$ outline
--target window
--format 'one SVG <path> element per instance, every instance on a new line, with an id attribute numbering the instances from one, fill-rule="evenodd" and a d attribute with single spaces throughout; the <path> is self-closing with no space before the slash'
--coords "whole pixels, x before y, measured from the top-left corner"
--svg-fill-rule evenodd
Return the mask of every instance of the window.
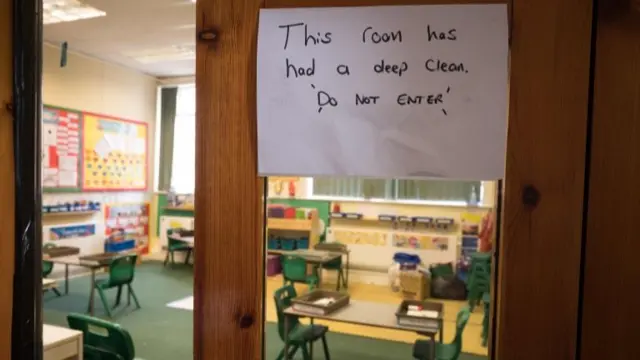
<path id="1" fill-rule="evenodd" d="M 195 85 L 189 85 L 178 87 L 176 103 L 176 114 L 174 132 L 173 157 L 172 166 L 171 185 L 176 193 L 183 194 L 193 194 L 195 187 L 195 102 Z"/>
<path id="2" fill-rule="evenodd" d="M 396 201 L 426 201 L 450 203 L 468 203 L 475 195 L 476 201 L 480 201 L 482 186 L 481 182 L 477 181 L 424 180 L 411 180 L 379 179 L 355 177 L 343 178 L 330 177 L 332 178 L 313 178 L 311 187 L 313 196 L 338 197 L 361 199 L 376 199 Z"/>

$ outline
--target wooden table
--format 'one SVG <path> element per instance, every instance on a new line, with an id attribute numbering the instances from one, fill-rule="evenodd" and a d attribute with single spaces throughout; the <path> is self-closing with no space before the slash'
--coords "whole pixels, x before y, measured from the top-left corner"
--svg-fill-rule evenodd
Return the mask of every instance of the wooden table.
<path id="1" fill-rule="evenodd" d="M 88 309 L 88 314 L 93 315 L 94 309 L 95 276 L 97 270 L 105 268 L 109 266 L 109 264 L 103 263 L 96 261 L 81 260 L 79 255 L 71 255 L 73 256 L 56 257 L 46 260 L 56 264 L 61 264 L 65 265 L 65 294 L 69 294 L 69 266 L 78 266 L 88 268 L 91 272 L 90 291 L 90 295 Z M 125 252 L 123 253 L 114 253 L 113 258 L 130 254 L 133 252 Z"/>
<path id="2" fill-rule="evenodd" d="M 42 278 L 42 286 L 43 290 L 48 290 L 56 287 L 57 285 L 57 281 L 53 279 Z"/>
<path id="3" fill-rule="evenodd" d="M 183 237 L 178 234 L 172 234 L 172 235 L 168 237 L 174 240 L 183 242 L 192 248 L 194 248 L 195 244 L 195 238 L 192 236 L 187 236 Z"/>
<path id="4" fill-rule="evenodd" d="M 43 360 L 83 360 L 83 336 L 82 332 L 66 328 L 44 324 L 43 327 Z"/>
<path id="5" fill-rule="evenodd" d="M 346 287 L 348 287 L 349 271 L 349 252 L 344 253 L 340 252 L 334 252 L 323 250 L 312 250 L 301 249 L 292 251 L 282 250 L 267 250 L 267 253 L 270 253 L 284 255 L 293 255 L 301 257 L 305 259 L 308 263 L 318 265 L 319 269 L 318 276 L 321 277 L 323 265 L 341 257 L 346 254 L 347 258 L 346 271 Z M 321 280 L 319 277 L 319 284 Z"/>
<path id="6" fill-rule="evenodd" d="M 288 339 L 289 325 L 289 320 L 291 316 L 298 317 L 309 317 L 312 326 L 315 318 L 320 319 L 366 326 L 413 332 L 429 337 L 434 343 L 432 347 L 432 358 L 435 360 L 435 336 L 439 333 L 439 341 L 443 343 L 443 314 L 442 312 L 437 320 L 438 326 L 430 327 L 417 327 L 398 325 L 395 313 L 398 309 L 398 305 L 365 301 L 351 300 L 349 305 L 334 312 L 327 315 L 309 314 L 309 313 L 297 311 L 290 307 L 284 310 L 285 317 L 284 321 L 285 351 L 285 360 L 289 360 L 289 343 Z M 310 354 L 313 358 L 313 344 L 310 342 Z"/>

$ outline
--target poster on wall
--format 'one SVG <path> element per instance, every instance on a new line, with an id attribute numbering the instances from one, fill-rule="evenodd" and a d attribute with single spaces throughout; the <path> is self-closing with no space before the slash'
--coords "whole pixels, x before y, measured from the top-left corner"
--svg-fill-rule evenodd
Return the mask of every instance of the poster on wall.
<path id="1" fill-rule="evenodd" d="M 129 241 L 134 240 L 134 245 L 144 254 L 149 253 L 149 211 L 150 207 L 149 203 L 118 203 L 107 205 L 105 209 L 105 235 L 108 237 L 116 233 L 124 235 L 122 241 Z"/>
<path id="2" fill-rule="evenodd" d="M 508 21 L 506 4 L 465 5 L 387 6 L 337 8 L 261 9 L 259 25 L 257 77 L 258 158 L 259 174 L 266 176 L 364 176 L 380 178 L 446 178 L 462 180 L 491 180 L 503 177 L 505 158 L 507 98 Z"/>
<path id="3" fill-rule="evenodd" d="M 81 238 L 88 237 L 92 236 L 96 234 L 96 228 L 95 224 L 82 224 L 84 225 L 63 226 L 57 227 L 53 227 L 49 229 L 49 240 L 60 240 L 72 238 Z"/>
<path id="4" fill-rule="evenodd" d="M 80 158 L 81 113 L 73 111 L 49 106 L 43 107 L 42 122 L 42 186 L 45 191 L 77 191 L 79 188 Z"/>
<path id="5" fill-rule="evenodd" d="M 143 123 L 99 115 L 85 113 L 83 131 L 83 155 L 82 190 L 87 191 L 108 191 L 145 190 L 147 186 L 147 124 Z"/>

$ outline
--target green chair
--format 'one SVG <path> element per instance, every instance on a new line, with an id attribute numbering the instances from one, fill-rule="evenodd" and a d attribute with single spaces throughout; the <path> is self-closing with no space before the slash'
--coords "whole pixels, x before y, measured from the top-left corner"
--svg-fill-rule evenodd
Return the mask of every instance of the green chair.
<path id="1" fill-rule="evenodd" d="M 341 287 L 348 288 L 348 286 L 343 268 L 342 256 L 323 265 L 322 268 L 324 270 L 330 270 L 337 271 L 337 276 L 336 291 L 340 291 Z"/>
<path id="2" fill-rule="evenodd" d="M 456 333 L 452 342 L 448 344 L 443 344 L 439 343 L 435 344 L 436 348 L 436 360 L 458 360 L 462 350 L 462 336 L 471 313 L 469 307 L 463 307 L 457 315 L 456 324 Z M 413 353 L 413 357 L 418 360 L 431 360 L 431 350 L 434 343 L 430 340 L 417 340 L 414 344 Z"/>
<path id="3" fill-rule="evenodd" d="M 474 253 L 471 257 L 470 271 L 467 286 L 469 307 L 472 312 L 477 304 L 480 302 L 483 294 L 489 292 L 489 290 L 491 279 L 491 253 Z"/>
<path id="4" fill-rule="evenodd" d="M 42 265 L 42 277 L 45 278 L 50 275 L 53 269 L 54 265 L 53 263 L 49 261 L 43 260 Z M 56 246 L 56 245 L 52 243 L 48 243 L 43 245 L 43 249 L 48 249 L 57 247 Z M 58 296 L 62 296 L 58 289 L 54 287 L 50 289 Z"/>
<path id="5" fill-rule="evenodd" d="M 482 346 L 485 347 L 487 346 L 489 333 L 490 310 L 490 293 L 485 293 L 482 297 L 482 301 L 484 305 L 484 312 L 482 324 Z"/>
<path id="6" fill-rule="evenodd" d="M 167 229 L 167 238 L 168 242 L 167 249 L 167 253 L 164 262 L 165 267 L 170 259 L 173 266 L 175 264 L 174 257 L 174 253 L 186 253 L 185 264 L 188 264 L 193 248 L 181 241 L 170 238 L 174 232 L 180 232 L 182 229 Z"/>
<path id="7" fill-rule="evenodd" d="M 300 349 L 303 355 L 303 360 L 312 360 L 307 346 L 316 341 L 321 339 L 326 360 L 331 360 L 325 335 L 328 331 L 328 327 L 320 325 L 304 325 L 300 323 L 298 317 L 285 315 L 284 310 L 291 306 L 291 300 L 297 296 L 295 288 L 291 285 L 287 285 L 275 291 L 274 296 L 278 321 L 278 333 L 283 343 L 285 339 L 285 319 L 287 319 L 288 323 L 289 358 L 293 358 L 296 352 Z M 283 360 L 285 353 L 284 346 L 275 360 Z"/>
<path id="8" fill-rule="evenodd" d="M 131 337 L 128 331 L 117 324 L 104 320 L 80 314 L 71 313 L 67 317 L 69 328 L 83 332 L 83 355 L 85 360 L 131 360 L 135 359 L 135 348 Z"/>
<path id="9" fill-rule="evenodd" d="M 283 285 L 298 283 L 305 283 L 309 285 L 309 290 L 313 290 L 318 284 L 319 281 L 315 267 L 312 274 L 307 274 L 307 262 L 304 258 L 294 255 L 284 255 L 282 258 Z"/>
<path id="10" fill-rule="evenodd" d="M 140 305 L 131 284 L 133 282 L 135 273 L 135 267 L 137 259 L 137 255 L 126 255 L 112 260 L 109 266 L 109 276 L 105 279 L 96 280 L 95 285 L 95 289 L 97 290 L 108 316 L 111 317 L 111 312 L 106 299 L 105 290 L 118 287 L 116 301 L 113 307 L 115 309 L 120 303 L 122 292 L 122 288 L 126 286 L 127 290 L 127 305 L 130 305 L 131 298 L 133 297 L 136 306 L 139 310 Z"/>

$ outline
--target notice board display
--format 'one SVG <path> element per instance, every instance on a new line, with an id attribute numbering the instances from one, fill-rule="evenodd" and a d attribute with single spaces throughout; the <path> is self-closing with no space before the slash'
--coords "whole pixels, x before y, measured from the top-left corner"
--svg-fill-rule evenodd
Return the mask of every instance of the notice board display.
<path id="1" fill-rule="evenodd" d="M 48 192 L 63 191 L 79 191 L 80 158 L 81 122 L 81 112 L 48 106 L 44 106 L 42 117 L 42 182 L 43 190 Z"/>
<path id="2" fill-rule="evenodd" d="M 112 191 L 145 190 L 147 186 L 147 124 L 138 122 L 100 115 L 85 113 L 83 131 L 83 182 L 82 190 L 87 191 Z"/>
<path id="3" fill-rule="evenodd" d="M 386 6 L 341 8 L 262 9 L 260 13 L 258 47 L 257 85 L 259 174 L 269 176 L 366 176 L 386 178 L 404 178 L 425 177 L 490 180 L 503 177 L 506 147 L 508 31 L 506 4 L 477 5 Z"/>

